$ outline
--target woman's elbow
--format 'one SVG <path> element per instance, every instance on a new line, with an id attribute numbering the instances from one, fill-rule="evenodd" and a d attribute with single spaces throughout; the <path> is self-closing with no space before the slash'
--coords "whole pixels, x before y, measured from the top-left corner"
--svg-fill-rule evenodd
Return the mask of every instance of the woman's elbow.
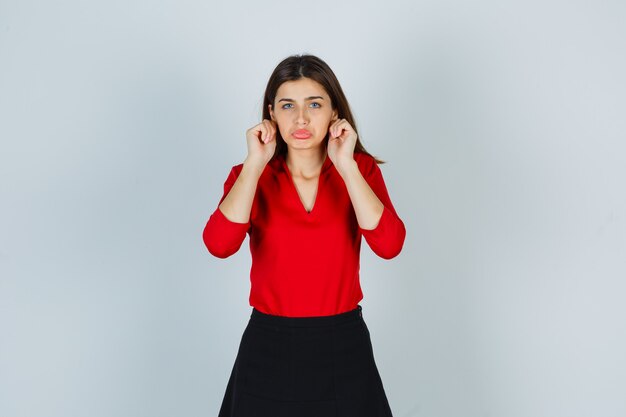
<path id="1" fill-rule="evenodd" d="M 394 238 L 388 240 L 389 243 L 376 249 L 379 249 L 375 251 L 378 256 L 384 259 L 393 259 L 401 253 L 404 243 L 406 235 L 406 230 L 402 222 L 400 222 Z"/>
<path id="2" fill-rule="evenodd" d="M 224 236 L 220 236 L 220 234 L 213 230 L 207 225 L 204 230 L 202 235 L 203 241 L 208 251 L 215 257 L 224 259 L 236 253 L 239 248 L 241 244 L 238 245 L 230 244 L 224 238 Z"/>
<path id="3" fill-rule="evenodd" d="M 377 251 L 377 255 L 382 258 L 387 260 L 392 259 L 399 255 L 400 254 L 402 249 L 402 245 L 397 245 L 399 246 L 396 246 L 385 248 L 381 250 Z"/>
<path id="4" fill-rule="evenodd" d="M 219 245 L 214 244 L 213 242 L 209 242 L 205 241 L 205 245 L 210 253 L 214 256 L 218 258 L 224 259 L 227 258 L 232 255 L 236 252 L 236 250 L 234 251 L 229 248 L 226 248 Z"/>

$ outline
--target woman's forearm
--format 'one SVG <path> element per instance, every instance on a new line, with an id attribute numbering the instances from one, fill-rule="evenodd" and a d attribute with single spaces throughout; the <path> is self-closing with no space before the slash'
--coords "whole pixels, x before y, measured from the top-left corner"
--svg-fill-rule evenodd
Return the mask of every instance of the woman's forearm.
<path id="1" fill-rule="evenodd" d="M 355 160 L 343 168 L 340 173 L 346 185 L 356 216 L 359 226 L 363 229 L 371 230 L 376 228 L 381 218 L 384 208 L 383 204 L 371 188 L 361 173 Z"/>
<path id="2" fill-rule="evenodd" d="M 243 164 L 242 170 L 228 194 L 219 206 L 221 211 L 228 220 L 238 223 L 246 223 L 249 221 L 252 205 L 256 191 L 258 182 L 264 168 L 246 159 Z"/>

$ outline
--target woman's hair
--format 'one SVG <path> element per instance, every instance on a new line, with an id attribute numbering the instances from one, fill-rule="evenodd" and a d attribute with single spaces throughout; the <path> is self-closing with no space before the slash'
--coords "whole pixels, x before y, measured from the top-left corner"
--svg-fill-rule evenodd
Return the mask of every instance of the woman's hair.
<path id="1" fill-rule="evenodd" d="M 321 59 L 312 55 L 304 54 L 289 56 L 279 63 L 269 78 L 264 95 L 263 112 L 263 119 L 271 120 L 268 104 L 271 104 L 273 109 L 278 88 L 285 82 L 306 78 L 312 79 L 322 85 L 331 100 L 332 108 L 337 110 L 339 119 L 346 119 L 357 134 L 357 140 L 354 152 L 359 152 L 372 156 L 378 164 L 385 163 L 367 152 L 361 143 L 355 122 L 347 100 L 335 75 L 329 66 Z M 276 146 L 274 157 L 287 154 L 287 146 L 278 129 L 276 135 Z M 323 143 L 328 143 L 328 133 Z"/>

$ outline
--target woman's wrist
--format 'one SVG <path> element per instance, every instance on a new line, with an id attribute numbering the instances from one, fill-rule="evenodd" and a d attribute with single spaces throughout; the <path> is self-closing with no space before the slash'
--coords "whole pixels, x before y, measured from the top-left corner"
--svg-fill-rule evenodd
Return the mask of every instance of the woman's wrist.
<path id="1" fill-rule="evenodd" d="M 345 161 L 339 161 L 335 167 L 337 171 L 344 180 L 352 173 L 356 173 L 358 170 L 358 165 L 356 161 L 352 158 Z"/>
<path id="2" fill-rule="evenodd" d="M 247 157 L 243 163 L 242 174 L 244 170 L 248 176 L 249 175 L 256 177 L 260 177 L 264 169 L 266 164 L 262 161 L 258 161 Z"/>

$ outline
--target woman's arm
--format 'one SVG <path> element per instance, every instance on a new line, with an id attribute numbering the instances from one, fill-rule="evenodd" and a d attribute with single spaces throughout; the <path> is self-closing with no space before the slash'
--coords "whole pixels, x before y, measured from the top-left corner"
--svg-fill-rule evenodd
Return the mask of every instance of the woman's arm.
<path id="1" fill-rule="evenodd" d="M 221 258 L 225 258 L 237 252 L 250 228 L 250 215 L 257 186 L 260 177 L 264 170 L 267 163 L 273 156 L 276 145 L 275 137 L 276 133 L 276 127 L 273 121 L 266 119 L 246 131 L 248 154 L 243 164 L 233 167 L 224 185 L 224 192 L 216 209 L 209 219 L 203 231 L 203 240 L 210 253 Z"/>
<path id="2" fill-rule="evenodd" d="M 382 258 L 389 259 L 398 255 L 402 248 L 406 234 L 405 226 L 395 211 L 390 199 L 380 170 L 374 158 L 368 154 L 360 153 L 354 153 L 357 141 L 357 133 L 346 119 L 334 119 L 329 126 L 328 154 L 345 183 L 358 221 L 359 230 L 373 251 Z"/>
<path id="3" fill-rule="evenodd" d="M 245 223 L 249 221 L 250 213 L 258 181 L 266 165 L 274 154 L 276 145 L 276 123 L 265 118 L 262 122 L 252 127 L 246 131 L 246 138 L 248 153 L 240 173 L 227 196 L 222 198 L 219 208 L 227 219 L 233 222 Z"/>
<path id="4" fill-rule="evenodd" d="M 224 192 L 217 207 L 209 219 L 203 231 L 203 241 L 211 254 L 220 258 L 225 258 L 237 252 L 241 246 L 250 227 L 250 214 L 253 200 L 258 182 L 263 169 L 247 161 L 240 165 L 233 167 L 224 185 Z"/>
<path id="5" fill-rule="evenodd" d="M 241 171 L 229 192 L 221 201 L 218 207 L 222 212 L 226 218 L 232 222 L 245 223 L 249 222 L 249 219 L 253 201 L 259 179 L 265 167 L 252 163 L 247 158 L 243 165 Z"/>
<path id="6" fill-rule="evenodd" d="M 346 185 L 349 196 L 353 205 L 359 226 L 363 229 L 370 230 L 375 229 L 381 218 L 384 209 L 384 205 L 376 195 L 363 176 L 360 171 L 357 162 L 353 161 L 344 168 L 340 173 Z"/>
<path id="7" fill-rule="evenodd" d="M 224 184 L 224 192 L 217 207 L 209 218 L 205 226 L 202 234 L 204 243 L 210 253 L 216 257 L 223 258 L 230 256 L 238 251 L 250 227 L 249 221 L 240 223 L 229 220 L 219 208 L 219 204 L 224 201 L 232 189 L 243 166 L 239 165 L 232 168 Z"/>
<path id="8" fill-rule="evenodd" d="M 373 157 L 364 154 L 355 155 L 361 162 L 354 161 L 342 167 L 340 173 L 345 183 L 356 214 L 360 232 L 374 252 L 379 256 L 385 259 L 390 259 L 396 256 L 401 252 L 406 235 L 406 230 L 404 224 L 396 212 L 388 193 L 381 171 Z"/>

